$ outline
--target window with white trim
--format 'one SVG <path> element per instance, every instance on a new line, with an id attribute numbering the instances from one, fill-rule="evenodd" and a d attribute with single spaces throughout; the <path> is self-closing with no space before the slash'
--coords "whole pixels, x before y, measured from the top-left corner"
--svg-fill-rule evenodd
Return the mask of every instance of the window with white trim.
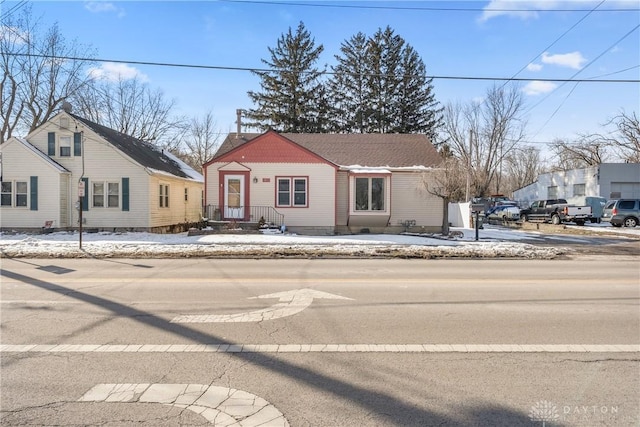
<path id="1" fill-rule="evenodd" d="M 71 137 L 69 136 L 61 136 L 59 139 L 59 144 L 60 156 L 63 157 L 70 157 L 71 155 Z"/>
<path id="2" fill-rule="evenodd" d="M 104 207 L 115 208 L 119 208 L 120 192 L 120 186 L 119 182 L 92 182 L 92 204 L 94 208 Z"/>
<path id="3" fill-rule="evenodd" d="M 159 207 L 162 208 L 168 208 L 169 206 L 169 185 L 167 184 L 160 184 L 159 187 Z"/>
<path id="4" fill-rule="evenodd" d="M 29 183 L 26 181 L 3 181 L 0 189 L 1 195 L 1 206 L 21 208 L 27 208 L 29 201 Z"/>
<path id="5" fill-rule="evenodd" d="M 281 207 L 308 207 L 308 179 L 303 177 L 277 177 L 277 185 L 276 206 Z"/>
<path id="6" fill-rule="evenodd" d="M 573 187 L 573 195 L 576 196 L 585 196 L 586 194 L 586 185 L 584 184 L 574 184 Z"/>
<path id="7" fill-rule="evenodd" d="M 354 206 L 356 211 L 385 211 L 385 177 L 356 177 L 355 179 Z"/>
<path id="8" fill-rule="evenodd" d="M 558 187 L 556 186 L 549 186 L 547 189 L 548 197 L 546 198 L 551 199 L 557 199 L 558 197 Z"/>
<path id="9" fill-rule="evenodd" d="M 28 183 L 25 181 L 17 181 L 15 187 L 15 207 L 27 207 L 28 195 Z"/>
<path id="10" fill-rule="evenodd" d="M 107 206 L 113 208 L 119 208 L 120 190 L 120 186 L 119 182 L 109 182 L 107 185 L 108 194 L 107 192 Z"/>
<path id="11" fill-rule="evenodd" d="M 28 198 L 29 194 L 28 190 L 29 186 L 27 181 L 3 181 L 0 185 L 0 191 L 1 195 L 0 205 L 7 207 L 28 207 Z"/>
<path id="12" fill-rule="evenodd" d="M 0 197 L 0 206 L 6 206 L 11 207 L 12 205 L 13 186 L 13 182 L 9 181 L 7 182 L 3 181 L 0 185 L 1 194 Z"/>

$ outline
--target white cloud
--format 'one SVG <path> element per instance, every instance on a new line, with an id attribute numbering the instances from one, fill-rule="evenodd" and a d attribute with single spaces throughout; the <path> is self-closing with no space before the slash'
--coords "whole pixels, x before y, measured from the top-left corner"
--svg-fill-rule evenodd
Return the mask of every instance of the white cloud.
<path id="1" fill-rule="evenodd" d="M 1 25 L 0 28 L 0 41 L 9 43 L 13 43 L 17 45 L 21 45 L 26 44 L 26 41 L 29 40 L 29 34 L 20 28 L 11 26 Z"/>
<path id="2" fill-rule="evenodd" d="M 589 10 L 599 5 L 598 0 L 571 0 L 570 2 L 566 0 L 491 0 L 484 8 L 482 15 L 477 20 L 482 23 L 487 21 L 492 18 L 502 16 L 518 18 L 522 20 L 533 19 L 539 18 L 539 12 L 543 12 L 547 10 L 570 9 L 582 9 Z M 608 0 L 605 7 L 609 9 L 628 8 L 632 1 L 628 0 Z"/>
<path id="3" fill-rule="evenodd" d="M 527 70 L 530 71 L 535 72 L 540 71 L 543 67 L 543 65 L 534 63 L 531 63 L 527 65 Z"/>
<path id="4" fill-rule="evenodd" d="M 137 78 L 144 82 L 148 80 L 148 76 L 142 73 L 138 70 L 125 64 L 106 62 L 99 67 L 90 68 L 88 73 L 92 78 L 114 82 L 120 80 L 129 80 L 135 78 Z"/>
<path id="5" fill-rule="evenodd" d="M 528 95 L 535 96 L 551 92 L 558 86 L 554 82 L 540 81 L 531 81 L 527 85 L 522 88 L 523 92 Z"/>
<path id="6" fill-rule="evenodd" d="M 104 1 L 90 1 L 85 3 L 85 9 L 93 13 L 106 13 L 113 12 L 117 13 L 118 17 L 123 17 L 125 14 L 123 9 L 115 6 L 113 3 Z"/>
<path id="7" fill-rule="evenodd" d="M 546 64 L 558 65 L 558 66 L 571 68 L 576 69 L 581 69 L 585 61 L 586 63 L 586 57 L 585 59 L 579 51 L 563 54 L 558 54 L 552 55 L 545 51 L 542 55 L 541 61 Z"/>
<path id="8" fill-rule="evenodd" d="M 478 20 L 482 23 L 487 21 L 492 18 L 500 16 L 516 17 L 523 20 L 530 19 L 534 19 L 538 17 L 538 13 L 529 11 L 532 9 L 544 9 L 544 4 L 551 4 L 556 3 L 551 1 L 546 2 L 532 1 L 522 1 L 500 0 L 492 0 L 484 7 L 484 11 Z"/>

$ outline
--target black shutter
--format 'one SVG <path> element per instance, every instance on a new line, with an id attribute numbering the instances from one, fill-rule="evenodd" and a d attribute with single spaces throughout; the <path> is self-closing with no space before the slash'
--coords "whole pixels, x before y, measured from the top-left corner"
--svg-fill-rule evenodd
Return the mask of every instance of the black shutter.
<path id="1" fill-rule="evenodd" d="M 48 155 L 51 156 L 55 156 L 55 146 L 56 148 L 55 139 L 55 132 L 49 132 L 48 135 Z"/>
<path id="2" fill-rule="evenodd" d="M 122 211 L 129 211 L 129 178 L 127 177 L 123 177 L 122 180 Z"/>
<path id="3" fill-rule="evenodd" d="M 31 176 L 30 179 L 30 210 L 35 211 L 39 210 L 38 209 L 38 177 L 36 176 Z"/>
<path id="4" fill-rule="evenodd" d="M 79 132 L 75 132 L 74 135 L 74 156 L 81 156 L 82 154 L 82 134 Z"/>

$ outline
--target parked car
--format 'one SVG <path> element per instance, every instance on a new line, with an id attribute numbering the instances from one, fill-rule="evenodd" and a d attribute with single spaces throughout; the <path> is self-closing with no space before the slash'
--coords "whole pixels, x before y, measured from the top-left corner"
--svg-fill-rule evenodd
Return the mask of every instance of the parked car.
<path id="1" fill-rule="evenodd" d="M 619 227 L 625 226 L 626 227 L 634 227 L 640 224 L 640 199 L 619 199 L 615 200 L 612 200 L 608 202 L 603 211 L 602 221 L 606 222 L 610 222 L 612 226 Z"/>
<path id="2" fill-rule="evenodd" d="M 567 200 L 569 203 L 577 206 L 583 205 L 590 206 L 592 211 L 591 222 L 594 223 L 600 223 L 605 205 L 607 204 L 607 199 L 603 197 L 595 196 L 575 196 Z"/>
<path id="3" fill-rule="evenodd" d="M 516 206 L 509 204 L 500 205 L 490 209 L 485 213 L 486 218 L 490 220 L 511 221 L 518 221 L 520 218 L 520 209 Z"/>
<path id="4" fill-rule="evenodd" d="M 567 222 L 573 222 L 580 226 L 584 225 L 586 221 L 591 220 L 592 216 L 591 206 L 577 206 L 571 205 L 564 199 L 547 199 L 545 200 L 537 200 L 533 202 L 529 208 L 522 209 L 520 213 L 523 222 L 532 221 L 539 221 L 550 222 L 556 225 Z"/>

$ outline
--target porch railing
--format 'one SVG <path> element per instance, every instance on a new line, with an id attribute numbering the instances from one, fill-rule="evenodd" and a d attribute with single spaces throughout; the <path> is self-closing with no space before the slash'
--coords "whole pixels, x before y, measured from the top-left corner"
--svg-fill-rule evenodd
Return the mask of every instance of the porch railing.
<path id="1" fill-rule="evenodd" d="M 204 216 L 211 221 L 229 221 L 234 220 L 240 222 L 253 222 L 257 223 L 264 219 L 265 224 L 281 227 L 284 223 L 284 215 L 279 212 L 274 208 L 270 206 L 233 207 L 222 205 L 213 205 L 211 204 L 204 207 Z"/>

